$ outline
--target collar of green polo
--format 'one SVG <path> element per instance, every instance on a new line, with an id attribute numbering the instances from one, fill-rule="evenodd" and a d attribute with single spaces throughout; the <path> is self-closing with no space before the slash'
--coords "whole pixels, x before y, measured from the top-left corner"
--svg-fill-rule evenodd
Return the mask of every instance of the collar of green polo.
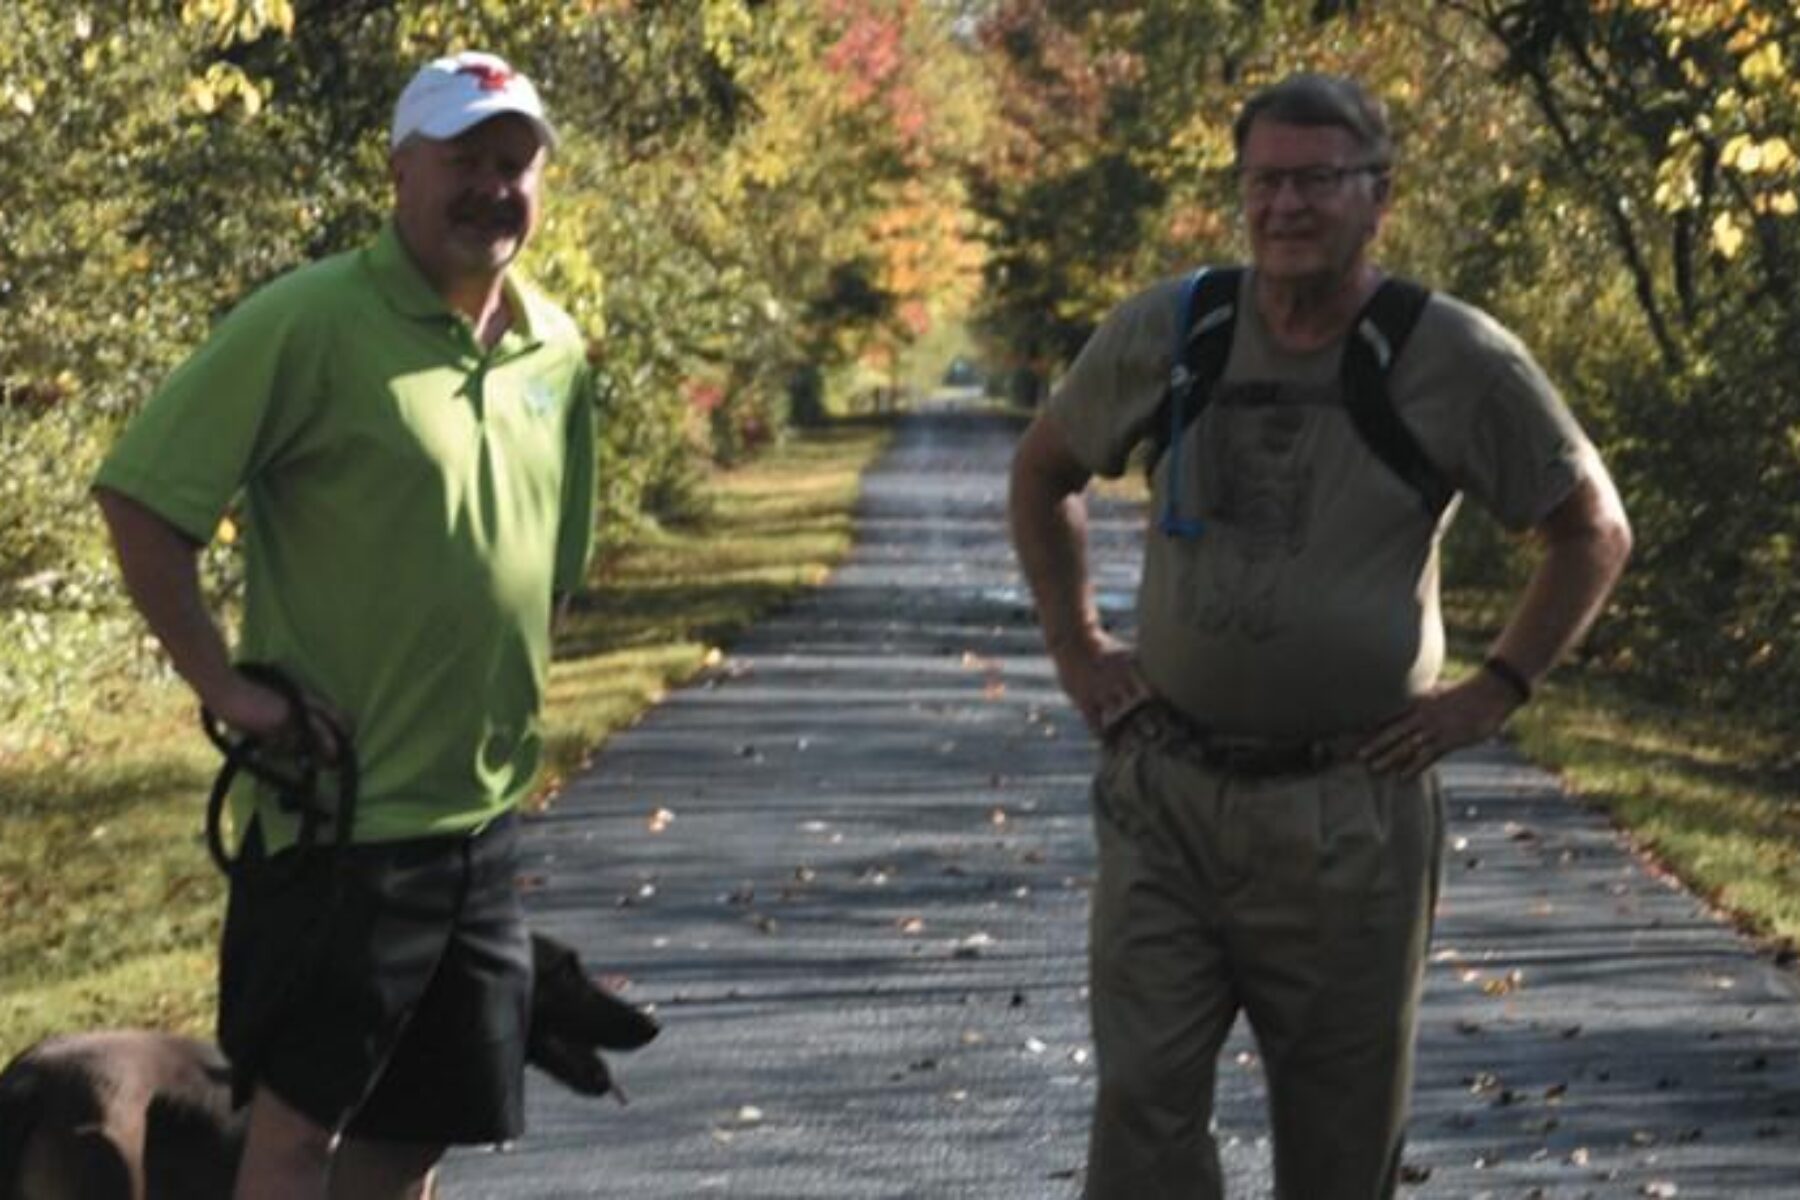
<path id="1" fill-rule="evenodd" d="M 366 259 L 375 282 L 388 302 L 397 312 L 408 317 L 460 319 L 425 276 L 401 241 L 394 223 L 390 220 L 383 227 Z M 503 278 L 504 293 L 514 320 L 502 338 L 501 346 L 516 352 L 531 348 L 541 343 L 543 331 L 548 327 L 548 316 L 544 301 L 528 286 L 523 285 L 512 270 Z"/>

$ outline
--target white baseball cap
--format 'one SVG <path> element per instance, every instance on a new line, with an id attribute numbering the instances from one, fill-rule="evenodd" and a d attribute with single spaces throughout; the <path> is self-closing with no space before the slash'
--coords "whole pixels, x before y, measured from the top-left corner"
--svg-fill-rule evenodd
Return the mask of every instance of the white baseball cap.
<path id="1" fill-rule="evenodd" d="M 421 68 L 401 93 L 395 107 L 390 138 L 391 149 L 415 134 L 434 140 L 452 139 L 475 125 L 498 115 L 513 113 L 530 120 L 546 147 L 555 147 L 557 135 L 545 117 L 539 95 L 531 82 L 497 55 L 468 51 L 435 60 Z"/>

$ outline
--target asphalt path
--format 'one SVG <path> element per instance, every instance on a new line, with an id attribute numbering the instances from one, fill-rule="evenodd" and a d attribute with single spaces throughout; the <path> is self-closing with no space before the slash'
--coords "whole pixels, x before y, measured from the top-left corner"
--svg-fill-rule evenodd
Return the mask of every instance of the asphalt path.
<path id="1" fill-rule="evenodd" d="M 442 1173 L 444 1197 L 1064 1200 L 1079 1194 L 1094 1076 L 1085 1018 L 1086 900 L 1095 865 L 1086 788 L 1095 754 L 1044 661 L 1004 535 L 1004 470 L 1019 424 L 1004 416 L 943 410 L 913 414 L 863 485 L 857 549 L 829 583 L 742 638 L 716 670 L 623 731 L 527 832 L 526 896 L 535 925 L 579 947 L 591 967 L 630 978 L 629 997 L 654 1006 L 666 1030 L 648 1049 L 610 1058 L 631 1102 L 582 1100 L 534 1077 L 525 1138 L 513 1148 L 456 1152 Z M 1422 1018 L 1419 1078 L 1406 1158 L 1406 1197 L 1800 1197 L 1800 988 L 1689 895 L 1635 857 L 1598 814 L 1565 798 L 1554 779 L 1496 743 L 1448 762 L 1452 844 Z M 1270 1194 L 1266 1124 L 1255 1044 L 1240 1026 L 1220 1074 L 1217 1127 L 1234 1198 Z M 1096 503 L 1093 556 L 1103 610 L 1128 626 L 1140 516 L 1126 505 Z"/>

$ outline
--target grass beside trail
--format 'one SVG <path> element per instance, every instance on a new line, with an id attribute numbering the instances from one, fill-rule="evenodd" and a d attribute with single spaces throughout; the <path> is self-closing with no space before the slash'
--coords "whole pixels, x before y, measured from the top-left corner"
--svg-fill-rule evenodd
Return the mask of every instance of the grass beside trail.
<path id="1" fill-rule="evenodd" d="M 1632 687 L 1633 679 L 1568 662 L 1554 671 L 1532 701 L 1510 721 L 1507 733 L 1530 759 L 1556 772 L 1579 800 L 1603 809 L 1659 869 L 1669 871 L 1786 962 L 1800 949 L 1800 739 L 1793 731 L 1797 713 L 1731 714 L 1647 699 Z M 1505 598 L 1472 588 L 1445 597 L 1457 669 L 1471 670 L 1497 630 Z"/>
<path id="2" fill-rule="evenodd" d="M 1635 699 L 1617 685 L 1565 668 L 1512 723 L 1522 750 L 1537 762 L 1559 769 L 1568 787 L 1585 801 L 1600 805 L 1651 857 L 1789 962 L 1800 945 L 1800 761 L 1794 758 L 1793 733 L 1747 726 L 1743 721 L 1708 712 L 1658 706 Z"/>
<path id="3" fill-rule="evenodd" d="M 201 842 L 202 801 L 217 763 L 184 690 L 174 685 L 120 689 L 83 728 L 79 743 L 0 763 L 0 1062 L 47 1033 L 127 1025 L 205 1033 L 210 1028 L 214 983 L 213 953 L 224 893 Z M 683 527 L 658 529 L 595 569 L 592 591 L 574 606 L 560 632 L 546 715 L 549 753 L 545 797 L 611 732 L 632 722 L 670 687 L 698 673 L 723 642 L 799 590 L 820 583 L 850 546 L 852 508 L 861 471 L 887 442 L 885 427 L 848 424 L 794 437 L 755 463 L 713 477 L 706 515 Z"/>

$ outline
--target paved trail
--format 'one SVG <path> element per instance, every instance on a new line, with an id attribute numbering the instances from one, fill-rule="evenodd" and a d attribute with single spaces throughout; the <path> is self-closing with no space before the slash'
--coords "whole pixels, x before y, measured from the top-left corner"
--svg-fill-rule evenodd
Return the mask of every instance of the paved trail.
<path id="1" fill-rule="evenodd" d="M 1004 537 L 1002 473 L 1017 426 L 993 415 L 915 414 L 865 484 L 858 549 L 829 585 L 744 638 L 714 677 L 678 693 L 623 735 L 527 834 L 533 921 L 580 947 L 592 965 L 632 976 L 634 997 L 656 1003 L 667 1031 L 650 1049 L 614 1059 L 632 1104 L 581 1101 L 534 1081 L 527 1138 L 510 1152 L 459 1152 L 445 1168 L 446 1197 L 1065 1200 L 1078 1195 L 1092 1082 L 1083 997 L 1086 889 L 1094 867 L 1085 789 L 1094 754 L 1043 662 Z M 1551 778 L 1492 746 L 1449 764 L 1454 842 L 1423 1019 L 1420 1078 L 1409 1148 L 1407 1197 L 1800 1197 L 1800 991 L 1686 896 L 1639 866 L 1597 816 L 1564 800 Z M 1239 1029 L 1221 1073 L 1218 1127 L 1235 1197 L 1269 1194 L 1255 1045 Z M 1103 607 L 1128 616 L 1137 528 L 1130 512 L 1100 506 L 1094 536 Z"/>

